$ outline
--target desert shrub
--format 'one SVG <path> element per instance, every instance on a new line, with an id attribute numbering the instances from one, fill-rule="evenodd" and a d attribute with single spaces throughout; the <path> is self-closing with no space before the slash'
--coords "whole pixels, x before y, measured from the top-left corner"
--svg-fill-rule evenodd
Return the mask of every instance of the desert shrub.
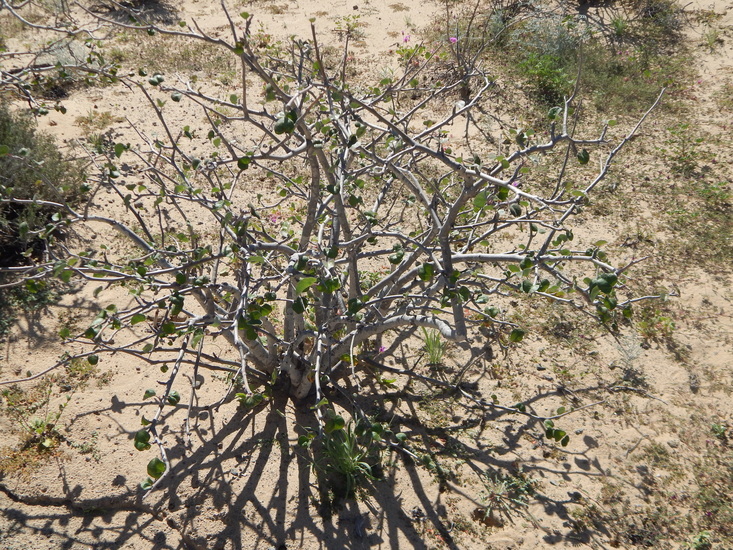
<path id="1" fill-rule="evenodd" d="M 79 163 L 67 159 L 58 149 L 52 138 L 37 131 L 34 120 L 29 116 L 12 113 L 6 105 L 0 103 L 0 196 L 2 200 L 0 207 L 0 266 L 10 266 L 25 263 L 28 256 L 41 254 L 45 246 L 46 237 L 50 235 L 46 230 L 47 224 L 53 223 L 52 217 L 56 209 L 51 206 L 19 201 L 45 201 L 58 202 L 73 201 L 79 196 L 83 174 Z"/>
<path id="2" fill-rule="evenodd" d="M 514 128 L 503 156 L 467 131 L 463 143 L 450 144 L 449 127 L 462 118 L 480 129 L 472 112 L 492 108 L 487 96 L 493 80 L 467 57 L 461 70 L 472 86 L 462 86 L 463 104 L 451 105 L 462 82 L 420 84 L 439 56 L 419 49 L 396 51 L 404 62 L 400 71 L 370 83 L 349 81 L 351 56 L 343 54 L 334 68 L 324 62 L 314 22 L 310 38 L 270 43 L 251 31 L 252 17 L 244 11 L 236 19 L 228 13 L 230 37 L 213 37 L 184 21 L 172 28 L 154 24 L 139 30 L 201 45 L 187 56 L 211 47 L 236 61 L 245 77 L 222 97 L 209 96 L 163 73 L 148 74 L 143 66 L 118 76 L 155 114 L 160 131 L 150 140 L 148 122 L 135 125 L 138 143 L 112 143 L 95 151 L 95 180 L 117 192 L 124 216 L 92 204 L 84 214 L 66 208 L 63 221 L 69 224 L 102 224 L 115 229 L 124 241 L 119 254 L 108 254 L 108 244 L 68 250 L 51 266 L 38 261 L 36 270 L 65 279 L 126 286 L 136 297 L 132 305 L 101 304 L 95 319 L 84 329 L 62 328 L 60 336 L 86 350 L 60 359 L 59 365 L 86 357 L 122 352 L 166 374 L 166 381 L 155 389 L 140 388 L 140 396 L 158 411 L 135 427 L 134 448 L 144 453 L 155 445 L 161 456 L 151 459 L 142 488 L 151 491 L 170 471 L 172 452 L 158 437 L 168 419 L 165 408 L 182 406 L 187 368 L 223 370 L 239 391 L 232 397 L 247 414 L 272 405 L 276 397 L 298 402 L 299 443 L 313 453 L 312 463 L 341 485 L 342 496 L 353 494 L 357 485 L 378 478 L 380 454 L 389 449 L 426 464 L 427 443 L 371 419 L 369 408 L 394 390 L 416 396 L 413 381 L 426 387 L 426 393 L 469 402 L 471 410 L 519 415 L 541 428 L 550 444 L 567 445 L 572 437 L 563 428 L 564 406 L 544 417 L 522 402 L 487 401 L 475 392 L 476 385 L 441 367 L 445 341 L 469 350 L 476 334 L 489 333 L 492 344 L 508 352 L 527 334 L 523 320 L 512 315 L 510 296 L 522 300 L 572 305 L 614 331 L 619 317 L 629 314 L 633 298 L 626 287 L 625 266 L 615 267 L 601 248 L 606 242 L 576 243 L 571 222 L 650 111 L 629 132 L 617 133 L 604 123 L 594 135 L 579 136 L 567 122 L 575 101 L 569 99 L 545 116 L 537 130 Z M 507 39 L 523 42 L 518 51 L 546 101 L 555 101 L 567 92 L 565 66 L 582 32 L 570 20 L 557 30 L 536 21 L 515 28 Z M 399 354 L 394 342 L 414 336 L 424 327 L 426 354 L 434 366 L 426 375 L 384 363 L 384 357 Z M 30 152 L 7 147 L 6 156 L 26 166 Z M 61 195 L 64 188 L 44 174 L 38 186 Z M 128 166 L 137 182 L 121 185 L 122 162 Z M 494 487 L 500 503 L 515 500 L 506 487 Z M 165 105 L 187 107 L 183 124 Z M 464 36 L 445 37 L 444 47 L 460 45 Z M 27 221 L 22 235 L 34 234 Z"/>

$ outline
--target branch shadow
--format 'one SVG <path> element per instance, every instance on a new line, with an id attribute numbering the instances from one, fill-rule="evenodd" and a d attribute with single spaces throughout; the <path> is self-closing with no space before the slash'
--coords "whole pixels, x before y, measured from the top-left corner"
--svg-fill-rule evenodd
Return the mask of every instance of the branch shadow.
<path id="1" fill-rule="evenodd" d="M 551 446 L 564 459 L 553 465 L 539 457 L 520 460 L 516 449 L 533 440 L 542 452 L 542 423 L 497 410 L 477 410 L 466 404 L 460 413 L 439 425 L 425 425 L 418 409 L 422 399 L 458 406 L 455 392 L 440 388 L 428 396 L 403 394 L 366 399 L 359 405 L 378 421 L 389 421 L 392 431 L 408 433 L 408 441 L 425 450 L 418 463 L 405 452 L 395 448 L 386 464 L 382 478 L 367 483 L 356 499 L 345 499 L 333 507 L 323 469 L 313 464 L 311 454 L 297 446 L 297 437 L 314 424 L 310 403 L 295 403 L 282 392 L 275 392 L 272 398 L 253 409 L 235 407 L 232 399 L 216 409 L 206 405 L 190 407 L 191 431 L 168 432 L 170 469 L 156 490 L 147 496 L 139 487 L 129 487 L 124 470 L 114 480 L 113 485 L 130 488 L 117 498 L 83 499 L 81 486 L 66 482 L 66 466 L 60 461 L 57 468 L 63 483 L 63 497 L 38 497 L 35 504 L 46 507 L 30 513 L 11 504 L 3 513 L 12 533 L 42 522 L 35 532 L 47 531 L 70 548 L 76 543 L 93 544 L 95 548 L 117 548 L 126 543 L 144 544 L 152 548 L 173 548 L 179 539 L 184 548 L 341 548 L 358 550 L 375 546 L 426 549 L 432 546 L 430 537 L 437 538 L 449 549 L 459 549 L 446 503 L 449 495 L 459 494 L 480 510 L 480 484 L 464 489 L 450 473 L 450 460 L 462 459 L 472 479 L 497 471 L 516 475 L 519 467 L 529 477 L 575 482 L 581 478 L 609 478 L 609 473 L 594 452 L 600 443 L 587 434 L 571 453 Z M 567 497 L 549 496 L 538 490 L 531 504 L 569 525 L 567 532 L 544 530 L 544 545 L 594 544 L 600 548 L 613 533 L 600 524 L 574 530 L 569 510 L 583 499 L 576 491 L 567 492 Z M 69 420 L 71 426 L 86 416 L 106 413 L 114 422 L 122 413 L 152 404 L 113 395 L 105 406 L 79 414 Z M 524 402 L 528 410 L 547 408 L 543 401 L 557 399 L 565 390 L 561 388 L 537 393 Z M 485 371 L 460 369 L 463 388 L 475 388 Z M 591 395 L 604 389 L 599 385 L 573 390 L 573 395 Z M 180 421 L 172 407 L 164 412 L 167 426 Z M 134 433 L 118 423 L 120 434 L 131 447 Z M 501 443 L 488 445 L 489 431 L 501 434 Z M 630 486 L 643 495 L 643 482 Z M 50 506 L 64 506 L 66 511 L 50 511 Z M 68 527 L 71 523 L 78 526 L 73 534 Z M 122 523 L 116 515 L 126 513 Z M 344 408 L 354 404 L 343 400 Z M 409 486 L 410 496 L 403 492 Z"/>

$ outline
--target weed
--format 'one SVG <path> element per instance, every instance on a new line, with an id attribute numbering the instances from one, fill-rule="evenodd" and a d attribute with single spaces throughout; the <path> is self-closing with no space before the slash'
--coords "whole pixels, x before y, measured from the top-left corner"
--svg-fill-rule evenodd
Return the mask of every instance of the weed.
<path id="1" fill-rule="evenodd" d="M 721 34 L 718 28 L 708 27 L 702 36 L 702 42 L 707 48 L 710 53 L 713 53 L 722 42 Z"/>
<path id="2" fill-rule="evenodd" d="M 719 90 L 715 92 L 714 97 L 718 108 L 724 111 L 729 112 L 733 111 L 733 81 L 729 80 L 723 83 Z"/>
<path id="3" fill-rule="evenodd" d="M 659 150 L 667 156 L 667 160 L 673 172 L 683 177 L 688 178 L 695 175 L 701 175 L 704 171 L 702 163 L 713 159 L 714 155 L 706 149 L 701 148 L 705 141 L 703 137 L 693 137 L 688 123 L 681 123 L 668 128 L 669 137 L 665 142 L 665 146 Z"/>
<path id="4" fill-rule="evenodd" d="M 529 79 L 529 84 L 533 93 L 543 105 L 552 106 L 560 104 L 569 93 L 572 87 L 571 80 L 566 71 L 565 65 L 557 55 L 536 53 L 532 52 L 525 59 L 520 62 L 518 66 Z"/>
<path id="5" fill-rule="evenodd" d="M 648 462 L 651 466 L 656 467 L 669 468 L 673 466 L 672 457 L 668 449 L 665 445 L 657 443 L 652 443 L 645 447 L 642 455 L 643 459 Z"/>
<path id="6" fill-rule="evenodd" d="M 429 366 L 438 366 L 442 365 L 445 352 L 445 343 L 441 337 L 440 331 L 434 330 L 428 330 L 423 327 L 423 336 L 424 342 L 423 349 L 427 356 Z"/>
<path id="7" fill-rule="evenodd" d="M 360 15 L 350 15 L 336 18 L 335 27 L 334 31 L 338 36 L 340 41 L 348 37 L 349 41 L 359 41 L 365 39 L 365 31 L 361 28 L 365 25 L 360 20 Z"/>
<path id="8" fill-rule="evenodd" d="M 15 423 L 16 427 L 22 434 L 21 451 L 35 446 L 40 451 L 50 450 L 56 448 L 63 438 L 57 428 L 58 421 L 71 396 L 68 396 L 65 402 L 59 405 L 58 410 L 51 411 L 50 406 L 53 384 L 49 379 L 35 386 L 28 392 L 23 391 L 17 386 L 12 386 L 3 390 L 2 395 L 5 401 L 4 413 Z"/>
<path id="9" fill-rule="evenodd" d="M 124 120 L 119 117 L 114 116 L 111 112 L 107 111 L 101 112 L 92 109 L 91 108 L 87 114 L 76 118 L 76 124 L 87 134 L 94 132 L 98 132 L 107 128 L 114 123 Z"/>
<path id="10" fill-rule="evenodd" d="M 25 390 L 14 384 L 2 390 L 3 406 L 0 410 L 12 423 L 15 432 L 19 433 L 21 439 L 18 448 L 3 448 L 4 457 L 0 462 L 0 472 L 19 471 L 26 471 L 38 465 L 45 457 L 53 455 L 64 441 L 84 454 L 90 453 L 98 460 L 96 433 L 92 433 L 90 440 L 79 443 L 69 442 L 59 430 L 59 421 L 75 391 L 82 389 L 97 372 L 95 355 L 87 358 L 71 360 L 66 366 L 64 374 L 45 378 L 39 383 Z M 52 408 L 52 397 L 66 391 L 66 397 L 57 405 Z"/>
<path id="11" fill-rule="evenodd" d="M 526 516 L 530 499 L 535 495 L 539 482 L 534 479 L 529 478 L 521 471 L 514 475 L 505 474 L 488 470 L 482 474 L 481 480 L 484 488 L 481 494 L 481 500 L 483 504 L 483 513 L 485 518 L 492 517 L 496 513 L 512 521 L 515 514 Z"/>
<path id="12" fill-rule="evenodd" d="M 693 500 L 693 506 L 700 516 L 700 521 L 704 528 L 722 537 L 733 538 L 733 449 L 722 441 L 718 440 L 708 442 L 706 452 L 702 454 L 693 471 L 698 488 Z"/>
<path id="13" fill-rule="evenodd" d="M 672 339 L 676 326 L 673 316 L 669 310 L 659 307 L 659 304 L 647 304 L 636 309 L 634 313 L 635 324 L 641 336 L 647 341 L 662 342 L 668 342 Z"/>
<path id="14" fill-rule="evenodd" d="M 377 450 L 373 443 L 382 439 L 383 426 L 379 423 L 359 422 L 355 428 L 352 422 L 345 426 L 343 417 L 332 413 L 326 423 L 322 442 L 320 448 L 323 459 L 319 466 L 331 476 L 331 487 L 337 498 L 349 498 L 353 497 L 357 488 L 366 480 L 371 480 L 375 479 L 373 468 L 379 463 Z"/>
<path id="15" fill-rule="evenodd" d="M 711 531 L 701 531 L 693 536 L 690 541 L 687 547 L 687 550 L 712 550 L 712 545 L 713 539 Z"/>
<path id="16" fill-rule="evenodd" d="M 68 441 L 68 444 L 75 449 L 81 454 L 90 454 L 96 463 L 101 461 L 101 454 L 98 445 L 98 431 L 92 431 L 90 435 L 89 440 L 81 443 L 79 443 Z"/>
<path id="17" fill-rule="evenodd" d="M 723 444 L 727 444 L 729 440 L 728 427 L 725 423 L 713 423 L 711 426 L 711 431 L 714 436 Z"/>

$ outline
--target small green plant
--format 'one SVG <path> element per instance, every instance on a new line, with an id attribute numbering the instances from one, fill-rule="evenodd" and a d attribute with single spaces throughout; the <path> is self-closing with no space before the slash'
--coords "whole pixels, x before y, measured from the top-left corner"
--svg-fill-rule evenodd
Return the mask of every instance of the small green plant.
<path id="1" fill-rule="evenodd" d="M 711 550 L 712 548 L 713 537 L 711 531 L 701 531 L 693 536 L 690 541 L 687 547 L 687 550 Z"/>
<path id="2" fill-rule="evenodd" d="M 689 177 L 700 173 L 702 168 L 701 163 L 711 159 L 713 155 L 700 147 L 706 141 L 700 137 L 693 137 L 688 123 L 681 123 L 667 129 L 670 136 L 665 143 L 666 147 L 662 149 L 662 153 L 668 153 L 668 161 L 673 171 L 678 174 L 684 177 Z"/>
<path id="3" fill-rule="evenodd" d="M 518 66 L 529 80 L 529 84 L 533 93 L 542 104 L 552 106 L 560 104 L 565 96 L 571 91 L 571 81 L 560 58 L 556 55 L 531 52 Z"/>
<path id="4" fill-rule="evenodd" d="M 77 117 L 75 121 L 78 126 L 86 133 L 98 132 L 107 128 L 114 123 L 124 120 L 119 117 L 114 116 L 111 112 L 107 111 L 102 112 L 91 109 L 86 115 Z"/>
<path id="5" fill-rule="evenodd" d="M 339 40 L 343 40 L 347 38 L 350 40 L 364 40 L 365 34 L 362 28 L 364 24 L 360 20 L 360 15 L 349 15 L 347 16 L 339 17 L 336 19 L 334 32 L 339 36 Z"/>
<path id="6" fill-rule="evenodd" d="M 653 306 L 638 308 L 635 314 L 637 330 L 645 340 L 658 342 L 669 341 L 673 336 L 676 326 L 675 322 L 671 313 Z"/>
<path id="7" fill-rule="evenodd" d="M 65 401 L 59 405 L 57 410 L 52 411 L 50 406 L 53 393 L 53 383 L 49 380 L 39 384 L 27 392 L 14 385 L 2 391 L 2 395 L 5 401 L 4 414 L 14 422 L 23 439 L 20 446 L 21 451 L 33 447 L 41 451 L 53 450 L 64 439 L 58 430 L 57 424 L 72 395 L 68 395 Z"/>
<path id="8" fill-rule="evenodd" d="M 711 426 L 711 431 L 714 436 L 723 444 L 727 444 L 729 440 L 729 431 L 728 426 L 724 423 L 713 423 Z"/>
<path id="9" fill-rule="evenodd" d="M 706 46 L 710 53 L 713 53 L 722 42 L 722 41 L 719 29 L 711 27 L 709 26 L 703 34 L 702 39 L 704 45 Z"/>
<path id="10" fill-rule="evenodd" d="M 617 16 L 612 19 L 610 24 L 613 38 L 617 40 L 622 41 L 626 38 L 629 32 L 629 23 L 623 16 Z"/>
<path id="11" fill-rule="evenodd" d="M 481 479 L 484 488 L 481 494 L 481 500 L 483 505 L 482 513 L 486 519 L 496 514 L 512 521 L 515 514 L 526 516 L 529 503 L 531 499 L 535 494 L 539 481 L 526 477 L 522 470 L 514 475 L 505 474 L 500 472 L 488 470 L 482 474 Z"/>
<path id="12" fill-rule="evenodd" d="M 422 328 L 424 342 L 423 349 L 427 356 L 428 364 L 430 366 L 438 366 L 442 365 L 445 352 L 445 343 L 441 336 L 439 331 L 435 330 L 429 330 Z"/>
<path id="13" fill-rule="evenodd" d="M 353 422 L 346 425 L 342 415 L 331 414 L 325 425 L 321 449 L 323 460 L 321 467 L 334 477 L 331 481 L 332 487 L 337 497 L 348 498 L 353 497 L 356 489 L 366 480 L 371 480 L 375 479 L 373 468 L 378 461 L 378 454 L 374 443 L 382 440 L 383 427 L 380 423 L 360 422 L 354 427 Z"/>

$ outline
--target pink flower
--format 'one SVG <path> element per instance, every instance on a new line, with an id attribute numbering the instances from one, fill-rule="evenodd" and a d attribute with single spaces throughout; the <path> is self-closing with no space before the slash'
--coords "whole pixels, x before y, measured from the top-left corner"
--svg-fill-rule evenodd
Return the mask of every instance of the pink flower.
<path id="1" fill-rule="evenodd" d="M 450 43 L 454 44 L 459 40 L 455 37 L 450 37 L 449 39 Z"/>
<path id="2" fill-rule="evenodd" d="M 379 353 L 382 353 L 386 351 L 386 347 L 382 346 L 380 346 L 379 351 Z"/>
<path id="3" fill-rule="evenodd" d="M 406 43 L 410 41 L 411 37 L 409 34 L 403 36 L 403 42 Z"/>

